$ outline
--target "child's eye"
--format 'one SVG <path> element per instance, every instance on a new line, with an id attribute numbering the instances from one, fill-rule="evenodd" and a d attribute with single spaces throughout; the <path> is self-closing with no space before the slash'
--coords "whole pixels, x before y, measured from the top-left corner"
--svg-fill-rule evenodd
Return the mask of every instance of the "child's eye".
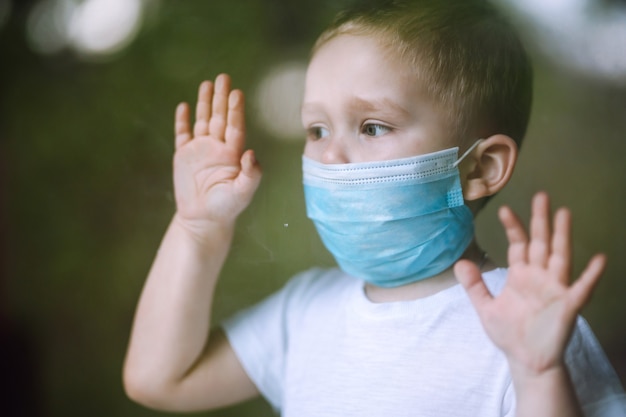
<path id="1" fill-rule="evenodd" d="M 325 128 L 320 126 L 313 126 L 307 130 L 307 136 L 312 139 L 316 139 L 315 140 L 323 138 L 329 135 L 329 131 Z"/>
<path id="2" fill-rule="evenodd" d="M 366 135 L 369 136 L 374 137 L 381 136 L 391 131 L 391 128 L 388 127 L 380 124 L 370 123 L 368 124 L 363 125 L 361 132 Z"/>

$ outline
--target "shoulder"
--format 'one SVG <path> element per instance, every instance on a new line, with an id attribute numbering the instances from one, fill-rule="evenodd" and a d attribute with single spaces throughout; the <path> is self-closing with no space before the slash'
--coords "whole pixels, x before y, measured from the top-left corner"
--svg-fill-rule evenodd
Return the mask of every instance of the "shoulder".
<path id="1" fill-rule="evenodd" d="M 572 380 L 586 416 L 626 416 L 626 396 L 621 385 L 620 380 L 587 322 L 580 316 L 566 352 L 566 363 Z"/>
<path id="2" fill-rule="evenodd" d="M 258 303 L 237 313 L 221 323 L 231 347 L 248 375 L 263 395 L 276 409 L 280 410 L 285 383 L 284 379 L 288 356 L 293 344 L 294 333 L 317 335 L 310 327 L 302 325 L 305 318 L 320 324 L 328 324 L 333 318 L 328 315 L 320 314 L 329 311 L 325 306 L 341 306 L 330 298 L 337 294 L 345 294 L 344 289 L 352 285 L 358 285 L 358 281 L 347 276 L 337 269 L 314 268 L 295 275 L 279 290 Z"/>
<path id="3" fill-rule="evenodd" d="M 336 268 L 313 268 L 294 275 L 282 288 L 256 304 L 241 311 L 226 321 L 227 328 L 234 324 L 240 325 L 243 321 L 264 320 L 274 323 L 285 320 L 290 315 L 307 309 L 311 303 L 318 303 L 322 300 L 345 293 L 344 290 L 351 285 L 356 285 L 356 281 Z"/>
<path id="4" fill-rule="evenodd" d="M 579 399 L 587 416 L 626 416 L 626 398 L 620 380 L 589 325 L 584 318 L 579 317 L 567 348 L 565 358 L 572 382 L 575 387 Z"/>

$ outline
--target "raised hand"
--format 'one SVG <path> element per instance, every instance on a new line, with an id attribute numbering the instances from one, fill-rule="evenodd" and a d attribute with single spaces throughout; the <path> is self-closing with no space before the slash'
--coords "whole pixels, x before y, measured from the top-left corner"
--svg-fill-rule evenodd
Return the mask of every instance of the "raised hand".
<path id="1" fill-rule="evenodd" d="M 548 195 L 540 192 L 533 198 L 529 237 L 519 219 L 509 207 L 501 207 L 499 217 L 504 228 L 509 242 L 508 256 L 509 270 L 506 284 L 499 296 L 493 297 L 482 280 L 480 272 L 474 264 L 466 260 L 460 261 L 455 265 L 455 274 L 467 292 L 489 337 L 504 352 L 512 367 L 517 367 L 524 372 L 539 374 L 562 365 L 565 348 L 569 339 L 578 313 L 588 300 L 603 271 L 606 261 L 603 255 L 594 256 L 576 281 L 571 284 L 571 216 L 569 210 L 562 208 L 557 211 L 551 223 Z"/>
<path id="2" fill-rule="evenodd" d="M 204 81 L 199 87 L 193 134 L 190 127 L 190 110 L 186 103 L 179 104 L 176 110 L 175 120 L 176 150 L 174 158 L 174 184 L 178 218 L 187 226 L 197 231 L 211 222 L 232 224 L 239 213 L 247 207 L 260 181 L 261 171 L 251 150 L 244 152 L 245 138 L 244 95 L 240 90 L 231 90 L 229 75 L 219 74 L 214 82 Z"/>

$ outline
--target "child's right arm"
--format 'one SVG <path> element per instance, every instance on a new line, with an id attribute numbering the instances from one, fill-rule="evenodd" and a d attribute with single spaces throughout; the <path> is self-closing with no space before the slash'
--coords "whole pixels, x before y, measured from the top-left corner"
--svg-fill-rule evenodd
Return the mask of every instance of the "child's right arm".
<path id="1" fill-rule="evenodd" d="M 131 398 L 149 407 L 174 411 L 188 411 L 214 408 L 244 400 L 259 393 L 245 373 L 223 333 L 218 330 L 210 330 L 212 301 L 219 274 L 230 247 L 236 218 L 249 204 L 261 178 L 261 171 L 251 150 L 245 151 L 244 96 L 240 90 L 230 91 L 230 78 L 222 73 L 214 83 L 206 81 L 200 85 L 193 135 L 190 128 L 189 107 L 183 103 L 175 111 L 176 151 L 174 159 L 174 182 L 177 210 L 164 237 L 147 279 L 138 304 L 124 367 L 124 386 Z"/>

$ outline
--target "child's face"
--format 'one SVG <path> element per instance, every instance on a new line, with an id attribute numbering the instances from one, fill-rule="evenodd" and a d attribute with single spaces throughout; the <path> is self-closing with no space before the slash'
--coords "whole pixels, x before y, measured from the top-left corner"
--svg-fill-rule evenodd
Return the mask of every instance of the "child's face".
<path id="1" fill-rule="evenodd" d="M 308 67 L 302 111 L 302 122 L 308 134 L 304 152 L 306 156 L 322 163 L 352 163 L 403 158 L 457 146 L 452 138 L 444 112 L 428 95 L 423 85 L 407 66 L 395 59 L 371 37 L 362 36 L 340 35 L 322 46 L 313 57 Z"/>

